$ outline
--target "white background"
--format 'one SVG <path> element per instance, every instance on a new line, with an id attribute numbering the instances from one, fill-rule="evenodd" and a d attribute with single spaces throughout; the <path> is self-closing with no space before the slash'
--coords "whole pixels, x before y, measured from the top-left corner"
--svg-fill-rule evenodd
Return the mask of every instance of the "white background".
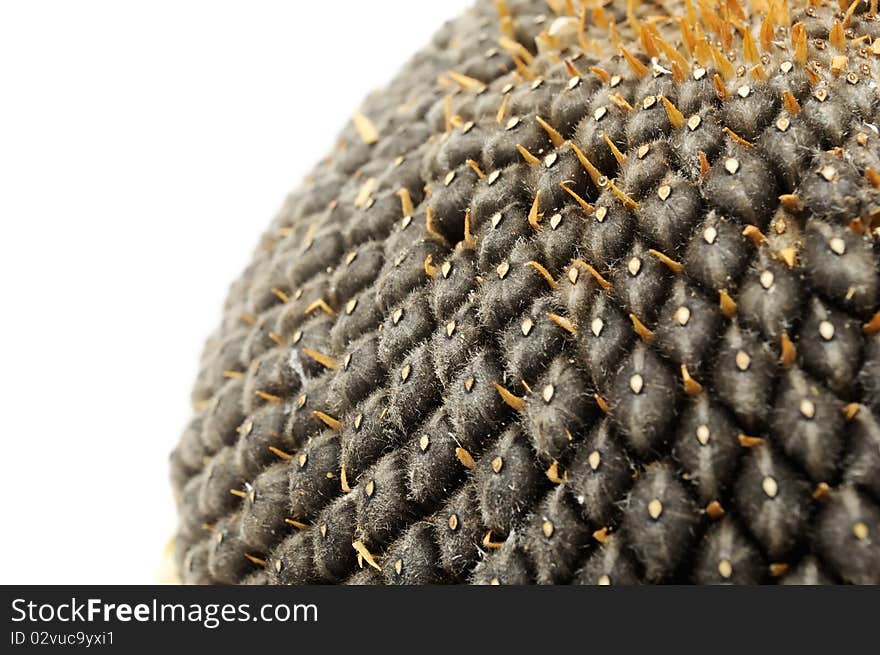
<path id="1" fill-rule="evenodd" d="M 288 192 L 332 144 L 336 133 L 370 89 L 382 85 L 441 24 L 470 4 L 469 0 L 286 2 L 165 2 L 0 0 L 0 368 L 0 489 L 3 495 L 0 540 L 0 583 L 155 583 L 161 555 L 175 524 L 166 460 L 190 414 L 188 396 L 202 342 L 217 322 L 228 285 L 248 261 L 253 246 Z"/>

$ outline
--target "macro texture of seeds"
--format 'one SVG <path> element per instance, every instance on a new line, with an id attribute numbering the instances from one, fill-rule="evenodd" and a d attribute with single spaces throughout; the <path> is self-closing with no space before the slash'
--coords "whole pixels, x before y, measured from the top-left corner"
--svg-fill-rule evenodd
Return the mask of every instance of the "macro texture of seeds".
<path id="1" fill-rule="evenodd" d="M 171 458 L 180 517 L 176 549 L 181 578 L 192 583 L 407 583 L 880 582 L 880 23 L 876 0 L 612 0 L 485 0 L 441 30 L 387 88 L 369 98 L 301 189 L 291 194 L 228 297 L 222 323 L 207 344 L 193 395 L 195 414 Z"/>

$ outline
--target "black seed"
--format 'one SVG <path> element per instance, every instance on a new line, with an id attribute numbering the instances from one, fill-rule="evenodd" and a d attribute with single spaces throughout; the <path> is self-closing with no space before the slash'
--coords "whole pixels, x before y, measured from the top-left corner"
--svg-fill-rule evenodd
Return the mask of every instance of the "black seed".
<path id="1" fill-rule="evenodd" d="M 632 483 L 632 463 L 622 447 L 620 435 L 615 432 L 612 421 L 606 417 L 595 427 L 586 440 L 576 445 L 577 450 L 570 465 L 568 484 L 573 496 L 585 518 L 596 528 L 613 525 L 619 512 L 619 505 Z"/>
<path id="2" fill-rule="evenodd" d="M 737 507 L 746 526 L 774 561 L 783 560 L 786 555 L 795 548 L 803 537 L 803 528 L 808 519 L 810 491 L 808 486 L 782 458 L 765 445 L 752 446 L 745 456 L 736 484 L 735 495 Z"/>
<path id="3" fill-rule="evenodd" d="M 546 460 L 560 460 L 578 442 L 582 440 L 598 411 L 592 390 L 585 382 L 585 375 L 564 356 L 560 356 L 553 360 L 545 374 L 539 379 L 533 391 L 526 400 L 523 420 L 525 430 L 538 456 Z"/>
<path id="4" fill-rule="evenodd" d="M 672 469 L 665 465 L 657 464 L 650 467 L 636 481 L 627 501 L 627 512 L 622 529 L 626 535 L 636 556 L 645 568 L 645 578 L 657 582 L 674 573 L 682 560 L 682 556 L 694 538 L 694 531 L 699 521 L 697 509 L 687 492 L 677 479 Z"/>
<path id="5" fill-rule="evenodd" d="M 535 565 L 535 579 L 538 584 L 559 584 L 568 581 L 574 573 L 574 566 L 589 536 L 588 530 L 569 501 L 564 487 L 558 486 L 547 494 L 537 507 L 526 525 L 523 549 Z"/>
<path id="6" fill-rule="evenodd" d="M 709 203 L 726 216 L 735 217 L 745 224 L 754 224 L 763 230 L 778 202 L 777 198 L 778 194 L 773 174 L 766 162 L 747 148 L 735 145 L 722 153 L 711 169 L 704 182 L 703 195 Z"/>
<path id="7" fill-rule="evenodd" d="M 725 497 L 739 458 L 743 449 L 738 440 L 741 433 L 733 419 L 723 406 L 712 402 L 704 392 L 685 404 L 681 420 L 677 428 L 674 446 L 674 457 L 680 462 L 704 505 Z"/>
<path id="8" fill-rule="evenodd" d="M 606 539 L 604 543 L 594 550 L 576 576 L 576 580 L 579 584 L 600 585 L 607 585 L 611 584 L 626 585 L 638 584 L 641 579 L 641 571 L 626 547 L 621 536 L 613 536 Z"/>
<path id="9" fill-rule="evenodd" d="M 857 584 L 877 584 L 880 579 L 880 543 L 877 538 L 880 527 L 880 509 L 867 497 L 851 487 L 843 487 L 832 492 L 830 499 L 818 516 L 818 546 L 822 554 L 835 568 L 846 582 Z"/>
<path id="10" fill-rule="evenodd" d="M 517 428 L 511 428 L 504 432 L 497 443 L 488 449 L 480 461 L 477 473 L 478 498 L 484 526 L 502 535 L 508 534 L 513 527 L 522 520 L 546 480 L 539 469 L 526 439 Z M 501 466 L 497 472 L 490 462 L 500 458 Z"/>
<path id="11" fill-rule="evenodd" d="M 617 372 L 611 392 L 612 416 L 628 445 L 644 457 L 662 448 L 666 441 L 668 427 L 675 416 L 679 385 L 669 370 L 651 350 L 639 342 Z"/>
<path id="12" fill-rule="evenodd" d="M 699 559 L 695 571 L 695 581 L 701 584 L 756 584 L 761 582 L 763 575 L 761 558 L 757 549 L 743 533 L 734 520 L 728 516 L 712 527 L 704 537 L 700 549 Z"/>
<path id="13" fill-rule="evenodd" d="M 533 583 L 533 575 L 530 569 L 529 562 L 521 547 L 515 538 L 511 537 L 502 545 L 500 549 L 489 554 L 476 566 L 471 582 L 475 584 L 522 585 Z"/>

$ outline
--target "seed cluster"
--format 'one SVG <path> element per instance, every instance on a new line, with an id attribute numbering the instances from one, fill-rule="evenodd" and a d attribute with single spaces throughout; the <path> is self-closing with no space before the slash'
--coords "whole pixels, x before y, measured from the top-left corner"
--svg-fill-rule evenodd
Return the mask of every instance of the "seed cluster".
<path id="1" fill-rule="evenodd" d="M 182 580 L 195 583 L 638 583 L 880 582 L 880 48 L 877 0 L 730 0 L 630 2 L 483 0 L 442 29 L 385 90 L 370 97 L 302 189 L 292 194 L 260 243 L 252 263 L 230 290 L 220 327 L 207 343 L 193 396 L 196 413 L 171 458 L 180 515 L 176 549 Z"/>

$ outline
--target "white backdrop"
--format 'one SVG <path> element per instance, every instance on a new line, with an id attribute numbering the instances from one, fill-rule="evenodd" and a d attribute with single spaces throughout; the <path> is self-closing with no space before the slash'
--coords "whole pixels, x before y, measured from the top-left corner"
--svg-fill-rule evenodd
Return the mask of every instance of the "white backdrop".
<path id="1" fill-rule="evenodd" d="M 337 0 L 333 2 L 193 1 L 0 0 L 0 312 L 0 409 L 0 482 L 4 495 L 0 549 L 0 583 L 154 583 L 162 550 L 176 523 L 167 475 L 167 457 L 189 415 L 188 396 L 202 342 L 219 318 L 224 294 L 287 192 L 323 154 L 366 92 L 385 82 L 443 21 L 459 13 L 470 1 Z"/>

